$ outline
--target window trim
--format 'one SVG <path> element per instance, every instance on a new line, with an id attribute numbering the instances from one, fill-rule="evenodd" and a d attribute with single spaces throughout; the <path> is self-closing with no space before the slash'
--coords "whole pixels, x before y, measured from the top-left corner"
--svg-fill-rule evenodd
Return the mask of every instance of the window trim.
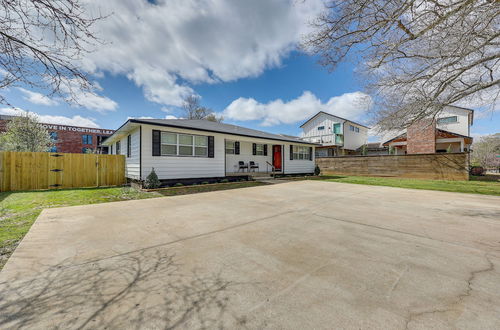
<path id="1" fill-rule="evenodd" d="M 83 134 L 82 137 L 82 145 L 93 145 L 93 136 L 90 134 Z M 88 140 L 90 136 L 90 143 L 87 142 L 89 142 Z"/>
<path id="2" fill-rule="evenodd" d="M 437 124 L 440 125 L 454 124 L 459 123 L 458 118 L 458 116 L 454 115 L 456 116 L 450 116 L 439 118 L 437 120 Z M 446 122 L 442 122 L 442 120 L 450 119 L 451 118 L 455 118 L 455 121 Z"/>
<path id="3" fill-rule="evenodd" d="M 310 161 L 311 159 L 310 151 L 310 147 L 308 146 L 295 145 L 291 145 L 292 147 L 292 156 L 291 160 L 305 160 Z M 302 158 L 299 157 L 302 156 Z M 305 153 L 304 151 L 305 149 Z"/>
<path id="4" fill-rule="evenodd" d="M 264 152 L 265 147 L 263 146 L 266 144 L 260 143 L 256 143 L 256 149 L 255 156 L 265 156 L 265 150 Z M 259 150 L 259 145 L 261 148 L 261 150 Z"/>
<path id="5" fill-rule="evenodd" d="M 209 135 L 204 135 L 198 134 L 186 133 L 167 131 L 160 131 L 160 156 L 165 157 L 184 157 L 207 158 L 212 158 L 209 155 Z M 176 134 L 176 154 L 163 154 L 161 146 L 165 145 L 174 146 L 174 144 L 166 143 L 162 143 L 162 133 L 171 134 Z M 179 155 L 180 146 L 192 146 L 192 155 Z M 180 144 L 180 143 L 179 135 L 186 135 L 192 137 L 192 145 Z M 206 145 L 202 146 L 196 145 L 196 137 L 204 137 L 206 140 Z M 205 148 L 207 152 L 203 155 L 196 155 L 196 148 Z"/>
<path id="6" fill-rule="evenodd" d="M 232 140 L 225 140 L 225 145 L 224 147 L 226 156 L 227 155 L 235 155 L 236 153 L 236 141 Z M 228 148 L 227 145 L 229 142 L 232 146 L 232 148 Z M 234 151 L 231 153 L 231 152 L 229 153 L 226 151 L 230 150 Z"/>

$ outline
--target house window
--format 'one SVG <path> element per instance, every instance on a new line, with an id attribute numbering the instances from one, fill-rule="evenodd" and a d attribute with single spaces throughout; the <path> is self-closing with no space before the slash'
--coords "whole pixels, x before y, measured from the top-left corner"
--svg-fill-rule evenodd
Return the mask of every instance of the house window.
<path id="1" fill-rule="evenodd" d="M 358 133 L 359 133 L 359 127 L 355 127 L 355 132 Z"/>
<path id="2" fill-rule="evenodd" d="M 355 131 L 355 129 L 353 125 L 349 125 L 349 130 L 351 131 Z"/>
<path id="3" fill-rule="evenodd" d="M 333 130 L 335 134 L 342 134 L 341 127 L 341 123 L 335 123 L 333 126 Z"/>
<path id="4" fill-rule="evenodd" d="M 92 144 L 92 135 L 82 135 L 82 144 L 83 144 L 87 145 Z"/>
<path id="5" fill-rule="evenodd" d="M 127 138 L 127 157 L 130 158 L 131 156 L 131 135 L 128 135 Z"/>
<path id="6" fill-rule="evenodd" d="M 208 137 L 206 136 L 193 135 L 172 133 L 168 132 L 161 132 L 161 155 L 180 156 L 188 156 L 207 157 L 208 153 Z"/>
<path id="7" fill-rule="evenodd" d="M 108 137 L 106 136 L 102 136 L 100 135 L 96 137 L 97 139 L 97 145 L 101 145 L 103 141 Z"/>
<path id="8" fill-rule="evenodd" d="M 447 117 L 441 118 L 437 120 L 437 124 L 442 124 L 457 123 L 458 121 L 458 117 L 456 116 L 449 116 L 451 117 Z"/>
<path id="9" fill-rule="evenodd" d="M 319 125 L 318 130 L 324 130 L 325 127 L 324 126 L 320 126 Z"/>
<path id="10" fill-rule="evenodd" d="M 117 155 L 121 154 L 121 144 L 119 140 L 117 143 L 116 141 L 116 154 L 119 154 Z"/>
<path id="11" fill-rule="evenodd" d="M 228 154 L 235 154 L 235 141 L 227 141 L 226 139 L 225 144 L 225 153 Z"/>
<path id="12" fill-rule="evenodd" d="M 256 151 L 255 155 L 264 155 L 264 144 L 256 144 Z"/>
<path id="13" fill-rule="evenodd" d="M 293 160 L 309 160 L 310 158 L 310 149 L 309 147 L 301 146 L 294 146 L 292 147 L 293 155 Z"/>
<path id="14" fill-rule="evenodd" d="M 58 133 L 56 132 L 50 132 L 49 134 L 52 141 L 57 141 L 58 139 Z"/>

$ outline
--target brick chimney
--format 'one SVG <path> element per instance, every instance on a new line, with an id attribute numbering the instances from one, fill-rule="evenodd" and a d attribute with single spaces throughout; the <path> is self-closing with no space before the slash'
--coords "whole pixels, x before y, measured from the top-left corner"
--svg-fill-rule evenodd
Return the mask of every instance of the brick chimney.
<path id="1" fill-rule="evenodd" d="M 407 130 L 407 154 L 416 154 L 431 153 L 435 153 L 436 147 L 436 122 L 433 120 L 423 120 L 410 126 Z"/>

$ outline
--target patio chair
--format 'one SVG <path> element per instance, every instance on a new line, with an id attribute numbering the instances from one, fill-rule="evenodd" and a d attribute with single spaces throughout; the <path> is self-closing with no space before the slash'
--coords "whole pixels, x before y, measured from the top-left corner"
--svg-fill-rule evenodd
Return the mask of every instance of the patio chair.
<path id="1" fill-rule="evenodd" d="M 244 171 L 246 168 L 248 172 L 249 166 L 249 165 L 244 163 L 243 161 L 239 161 L 238 164 L 238 173 L 241 169 L 244 173 Z"/>
<path id="2" fill-rule="evenodd" d="M 254 171 L 255 173 L 255 169 L 259 169 L 259 167 L 258 163 L 253 162 L 255 161 L 250 161 L 249 164 L 249 169 Z"/>

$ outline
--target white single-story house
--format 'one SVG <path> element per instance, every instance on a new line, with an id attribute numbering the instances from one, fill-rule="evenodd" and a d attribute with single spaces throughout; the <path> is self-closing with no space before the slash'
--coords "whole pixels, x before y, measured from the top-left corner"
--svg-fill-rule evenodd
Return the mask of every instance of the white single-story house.
<path id="1" fill-rule="evenodd" d="M 308 174 L 314 172 L 315 165 L 314 152 L 315 144 L 303 141 L 295 137 L 274 134 L 233 125 L 203 120 L 171 119 L 129 119 L 101 144 L 109 147 L 109 154 L 123 154 L 126 158 L 126 177 L 133 180 L 144 180 L 154 167 L 160 180 L 206 178 L 218 178 L 239 175 L 248 175 L 254 172 L 290 174 Z"/>

